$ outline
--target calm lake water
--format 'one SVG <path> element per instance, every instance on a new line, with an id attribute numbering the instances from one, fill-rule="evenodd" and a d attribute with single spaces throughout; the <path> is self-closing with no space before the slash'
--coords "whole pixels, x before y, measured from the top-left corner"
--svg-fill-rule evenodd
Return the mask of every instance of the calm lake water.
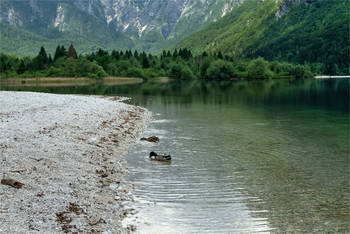
<path id="1" fill-rule="evenodd" d="M 223 82 L 202 82 L 196 81 L 161 83 L 147 83 L 117 86 L 91 85 L 92 86 L 2 88 L 40 91 L 59 93 L 81 93 L 128 96 L 132 98 L 131 103 L 145 107 L 153 112 L 153 118 L 144 134 L 145 137 L 155 135 L 160 138 L 160 142 L 155 144 L 137 140 L 125 155 L 131 174 L 126 178 L 136 185 L 134 191 L 140 212 L 133 222 L 139 222 L 139 233 L 252 233 L 256 232 L 339 233 L 348 233 L 350 216 L 349 155 L 349 79 L 316 80 L 279 80 Z M 173 158 L 171 164 L 151 161 L 148 156 L 150 151 L 172 154 Z"/>

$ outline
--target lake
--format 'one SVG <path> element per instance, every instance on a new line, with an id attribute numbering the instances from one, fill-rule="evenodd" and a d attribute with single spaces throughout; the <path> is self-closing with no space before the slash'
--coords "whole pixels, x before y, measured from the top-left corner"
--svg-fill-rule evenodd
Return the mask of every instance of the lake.
<path id="1" fill-rule="evenodd" d="M 144 82 L 146 83 L 113 86 L 100 84 L 85 86 L 47 87 L 2 87 L 0 89 L 83 94 L 116 95 L 132 97 L 130 103 L 142 106 L 153 112 L 153 119 L 144 133 L 145 137 L 154 135 L 160 138 L 160 143 L 150 143 L 138 140 L 128 150 L 125 156 L 131 173 L 126 178 L 135 185 L 136 205 L 141 212 L 130 220 L 139 224 L 139 233 L 244 233 L 261 232 L 344 233 L 349 232 L 349 189 L 349 79 L 310 79 L 306 80 L 229 81 L 202 82 L 192 81 L 160 83 Z M 171 163 L 166 163 L 150 161 L 148 157 L 150 151 L 172 154 L 173 159 Z"/>

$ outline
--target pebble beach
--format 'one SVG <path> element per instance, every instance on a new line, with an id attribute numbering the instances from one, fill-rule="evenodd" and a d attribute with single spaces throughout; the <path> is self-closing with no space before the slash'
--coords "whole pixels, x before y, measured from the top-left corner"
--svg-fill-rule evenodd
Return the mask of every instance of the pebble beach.
<path id="1" fill-rule="evenodd" d="M 98 232 L 113 233 L 127 233 L 135 231 L 136 227 L 132 225 L 123 225 L 122 220 L 126 217 L 137 213 L 132 204 L 134 200 L 130 190 L 133 185 L 125 181 L 123 177 L 128 172 L 126 164 L 122 156 L 129 146 L 140 136 L 151 116 L 150 112 L 142 108 L 123 103 L 124 98 L 75 95 L 62 95 L 27 92 L 14 92 L 0 91 L 0 169 L 2 181 L 6 179 L 13 179 L 24 185 L 19 188 L 0 183 L 0 233 L 62 233 L 73 232 L 94 233 Z"/>

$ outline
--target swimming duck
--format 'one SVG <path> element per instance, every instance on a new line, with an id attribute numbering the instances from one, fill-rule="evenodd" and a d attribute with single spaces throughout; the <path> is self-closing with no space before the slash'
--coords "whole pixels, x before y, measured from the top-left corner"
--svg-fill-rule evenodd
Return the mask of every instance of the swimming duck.
<path id="1" fill-rule="evenodd" d="M 155 142 L 159 142 L 159 138 L 155 136 L 153 136 L 146 138 L 144 137 L 140 139 L 140 140 L 144 141 L 153 142 L 157 143 Z"/>
<path id="2" fill-rule="evenodd" d="M 161 161 L 169 161 L 171 160 L 171 156 L 167 154 L 159 155 L 156 153 L 152 151 L 153 152 L 150 152 L 149 158 L 154 160 Z"/>

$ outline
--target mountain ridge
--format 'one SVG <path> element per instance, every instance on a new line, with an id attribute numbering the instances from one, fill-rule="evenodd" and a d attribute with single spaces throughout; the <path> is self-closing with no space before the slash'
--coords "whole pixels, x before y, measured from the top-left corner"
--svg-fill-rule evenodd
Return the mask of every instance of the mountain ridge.
<path id="1" fill-rule="evenodd" d="M 69 40 L 76 45 L 77 49 L 83 53 L 95 50 L 96 46 L 106 49 L 135 49 L 145 51 L 155 51 L 166 48 L 189 35 L 201 27 L 210 24 L 241 4 L 244 0 L 148 0 L 142 1 L 134 0 L 122 0 L 118 1 L 106 0 L 45 1 L 39 3 L 39 0 L 31 0 L 16 2 L 8 0 L 3 0 L 0 4 L 0 20 L 2 28 L 6 27 L 7 31 L 20 29 L 27 32 L 33 33 L 45 38 L 41 43 L 51 51 L 56 47 L 51 45 L 55 39 L 56 45 Z M 23 49 L 7 43 L 0 47 L 2 52 L 12 52 L 20 53 Z M 5 42 L 18 39 L 8 37 L 1 32 L 1 40 Z M 108 39 L 103 39 L 100 34 L 105 35 Z M 95 28 L 98 32 L 92 32 L 91 28 Z M 70 14 L 74 11 L 78 14 Z M 82 42 L 86 46 L 80 46 Z M 98 40 L 93 40 L 94 36 Z"/>

